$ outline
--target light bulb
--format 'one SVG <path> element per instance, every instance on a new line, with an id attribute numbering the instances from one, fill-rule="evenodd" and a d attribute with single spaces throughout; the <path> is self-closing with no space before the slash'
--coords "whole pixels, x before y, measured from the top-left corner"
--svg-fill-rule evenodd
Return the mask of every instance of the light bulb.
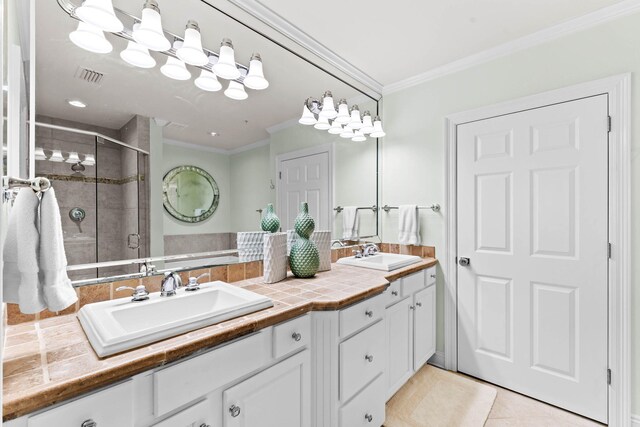
<path id="1" fill-rule="evenodd" d="M 111 0 L 84 0 L 81 6 L 75 9 L 76 16 L 86 23 L 94 25 L 103 31 L 116 33 L 122 31 L 124 27 L 122 22 L 116 17 L 114 10 L 113 5 Z"/>
<path id="2" fill-rule="evenodd" d="M 77 152 L 71 152 L 70 151 L 69 156 L 66 161 L 68 163 L 75 164 L 80 162 L 80 160 L 79 156 Z"/>
<path id="3" fill-rule="evenodd" d="M 346 124 L 350 121 L 349 108 L 347 104 L 347 101 L 343 98 L 344 99 L 340 99 L 339 103 L 337 117 L 336 115 L 335 121 L 342 125 Z"/>
<path id="4" fill-rule="evenodd" d="M 364 134 L 369 134 L 373 131 L 373 127 L 371 115 L 369 111 L 364 111 L 362 119 L 362 126 L 359 130 Z"/>
<path id="5" fill-rule="evenodd" d="M 243 82 L 244 85 L 248 88 L 256 90 L 261 90 L 265 89 L 269 86 L 269 82 L 264 78 L 263 69 L 263 65 L 261 57 L 258 53 L 254 53 L 251 57 L 249 64 L 249 69 L 248 73 Z"/>
<path id="6" fill-rule="evenodd" d="M 298 122 L 301 124 L 306 125 L 315 125 L 317 121 L 315 117 L 311 112 L 305 103 L 303 107 L 303 112 L 301 117 Z"/>
<path id="7" fill-rule="evenodd" d="M 96 53 L 107 53 L 111 52 L 113 48 L 110 42 L 105 37 L 103 31 L 91 24 L 80 21 L 76 30 L 70 33 L 69 36 L 70 40 L 77 46 L 88 51 Z"/>
<path id="8" fill-rule="evenodd" d="M 349 123 L 346 125 L 351 129 L 356 130 L 361 128 L 362 126 L 362 122 L 360 118 L 360 115 L 359 110 L 357 105 L 354 105 L 351 109 L 351 117 Z"/>
<path id="9" fill-rule="evenodd" d="M 172 79 L 179 80 L 187 80 L 191 78 L 191 74 L 186 67 L 185 63 L 179 59 L 175 58 L 169 55 L 165 64 L 160 69 L 163 75 Z M 174 48 L 177 49 L 182 45 L 182 41 L 174 41 Z"/>
<path id="10" fill-rule="evenodd" d="M 188 64 L 196 66 L 203 66 L 209 62 L 209 58 L 203 51 L 202 46 L 200 29 L 196 21 L 189 20 L 186 26 L 184 40 L 182 45 L 176 52 L 177 57 Z"/>
<path id="11" fill-rule="evenodd" d="M 342 138 L 346 138 L 350 139 L 354 137 L 355 136 L 352 129 L 348 128 L 348 126 L 344 126 L 342 133 L 341 133 L 338 135 Z"/>
<path id="12" fill-rule="evenodd" d="M 332 123 L 331 127 L 328 129 L 328 133 L 335 135 L 338 135 L 342 133 L 343 132 L 343 128 L 341 124 L 339 124 L 335 119 Z"/>
<path id="13" fill-rule="evenodd" d="M 380 138 L 385 136 L 386 134 L 383 130 L 381 121 L 379 117 L 380 116 L 376 116 L 373 122 L 373 130 L 370 135 L 373 138 Z"/>
<path id="14" fill-rule="evenodd" d="M 36 147 L 34 151 L 34 154 L 35 160 L 47 160 L 47 157 L 42 147 Z"/>
<path id="15" fill-rule="evenodd" d="M 215 74 L 207 70 L 202 70 L 200 76 L 196 78 L 194 82 L 197 87 L 205 91 L 214 92 L 218 91 L 222 89 L 222 84 L 218 80 Z"/>
<path id="16" fill-rule="evenodd" d="M 360 130 L 356 130 L 354 133 L 354 138 L 353 136 L 352 141 L 357 142 L 361 142 L 366 141 L 366 136 Z"/>
<path id="17" fill-rule="evenodd" d="M 248 95 L 245 90 L 243 84 L 237 82 L 233 80 L 229 82 L 228 88 L 224 91 L 225 96 L 235 100 L 243 100 L 248 98 Z"/>
<path id="18" fill-rule="evenodd" d="M 131 65 L 142 68 L 152 68 L 156 66 L 156 61 L 149 53 L 148 49 L 134 41 L 129 41 L 126 49 L 120 52 L 120 57 L 126 62 Z M 132 31 L 136 31 L 136 29 L 141 24 L 135 23 Z"/>
<path id="19" fill-rule="evenodd" d="M 82 162 L 83 165 L 88 166 L 94 166 L 95 164 L 95 158 L 93 154 L 86 154 L 85 156 L 85 160 L 83 161 Z"/>
<path id="20" fill-rule="evenodd" d="M 142 11 L 142 17 L 140 25 L 137 29 L 133 31 L 132 35 L 135 41 L 147 48 L 156 51 L 166 51 L 171 48 L 171 44 L 164 34 L 162 27 L 160 11 L 156 0 L 147 0 Z"/>
<path id="21" fill-rule="evenodd" d="M 241 74 L 236 65 L 233 46 L 231 40 L 224 38 L 221 44 L 219 59 L 217 63 L 212 67 L 217 76 L 225 79 L 232 80 L 238 79 L 241 75 Z"/>
<path id="22" fill-rule="evenodd" d="M 324 117 L 328 119 L 332 119 L 336 117 L 337 113 L 334 106 L 332 94 L 330 91 L 325 91 L 322 99 L 323 99 L 322 109 L 320 113 L 319 112 L 319 117 Z"/>
<path id="23" fill-rule="evenodd" d="M 327 130 L 331 128 L 331 126 L 329 123 L 328 119 L 325 117 L 319 116 L 318 120 L 314 126 L 315 129 L 322 130 Z"/>
<path id="24" fill-rule="evenodd" d="M 62 162 L 65 160 L 60 150 L 53 150 L 49 160 L 55 162 Z"/>

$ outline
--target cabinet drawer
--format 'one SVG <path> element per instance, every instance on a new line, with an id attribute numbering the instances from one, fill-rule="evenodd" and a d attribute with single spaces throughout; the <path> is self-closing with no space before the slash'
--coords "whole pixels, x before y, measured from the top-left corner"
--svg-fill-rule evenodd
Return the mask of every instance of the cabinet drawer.
<path id="1" fill-rule="evenodd" d="M 274 327 L 273 334 L 273 352 L 274 358 L 279 358 L 296 350 L 305 347 L 310 343 L 311 323 L 309 315 L 306 315 L 281 324 Z"/>
<path id="2" fill-rule="evenodd" d="M 340 409 L 340 427 L 378 427 L 384 424 L 385 418 L 384 379 L 382 374 L 364 390 L 350 402 Z"/>
<path id="3" fill-rule="evenodd" d="M 380 321 L 344 342 L 340 344 L 339 348 L 340 360 L 340 399 L 343 403 L 348 400 L 380 373 L 382 372 L 386 363 L 386 352 L 384 347 L 385 333 L 384 322 Z"/>
<path id="4" fill-rule="evenodd" d="M 133 385 L 132 380 L 123 383 L 46 411 L 28 418 L 27 427 L 77 426 L 81 426 L 84 421 L 93 420 L 99 426 L 112 426 L 125 427 L 134 425 L 134 419 L 133 408 L 134 404 Z"/>
<path id="5" fill-rule="evenodd" d="M 271 329 L 267 329 L 256 334 L 216 349 L 209 352 L 158 371 L 154 373 L 154 399 L 155 415 L 160 416 L 167 413 L 208 393 L 267 364 L 271 359 Z"/>
<path id="6" fill-rule="evenodd" d="M 426 278 L 426 282 L 427 286 L 431 285 L 436 283 L 436 266 L 433 266 L 425 270 Z"/>
<path id="7" fill-rule="evenodd" d="M 198 403 L 152 426 L 155 427 L 188 427 L 206 425 L 213 425 L 214 419 L 211 402 L 205 399 L 205 400 Z"/>
<path id="8" fill-rule="evenodd" d="M 426 286 L 425 270 L 420 271 L 402 278 L 402 296 L 404 297 L 409 296 L 418 291 L 422 289 Z"/>
<path id="9" fill-rule="evenodd" d="M 382 318 L 384 311 L 384 296 L 380 295 L 375 297 L 368 299 L 353 306 L 340 311 L 339 319 L 340 329 L 340 337 L 344 338 L 357 331 L 373 323 Z"/>
<path id="10" fill-rule="evenodd" d="M 397 280 L 392 282 L 385 292 L 382 294 L 385 298 L 385 307 L 388 307 L 398 302 L 403 298 L 401 294 L 401 280 Z"/>

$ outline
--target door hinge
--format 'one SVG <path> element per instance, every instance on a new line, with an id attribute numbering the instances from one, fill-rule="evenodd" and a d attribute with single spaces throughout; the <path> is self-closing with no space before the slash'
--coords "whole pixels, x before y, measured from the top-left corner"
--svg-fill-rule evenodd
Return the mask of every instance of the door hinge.
<path id="1" fill-rule="evenodd" d="M 612 117 L 610 116 L 608 116 L 608 132 L 611 132 L 612 128 Z"/>
<path id="2" fill-rule="evenodd" d="M 608 250 L 607 248 L 608 258 L 611 259 L 612 257 L 612 244 L 610 243 L 608 243 Z"/>
<path id="3" fill-rule="evenodd" d="M 607 369 L 607 384 L 610 385 L 611 385 L 612 378 L 612 374 L 611 369 Z"/>

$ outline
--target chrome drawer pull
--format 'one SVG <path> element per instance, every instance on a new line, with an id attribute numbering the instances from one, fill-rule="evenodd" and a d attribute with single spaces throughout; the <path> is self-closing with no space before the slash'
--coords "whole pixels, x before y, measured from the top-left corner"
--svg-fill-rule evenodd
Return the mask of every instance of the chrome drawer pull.
<path id="1" fill-rule="evenodd" d="M 229 409 L 229 411 L 232 417 L 237 417 L 239 416 L 241 411 L 240 407 L 236 406 L 237 405 L 232 405 Z"/>
<path id="2" fill-rule="evenodd" d="M 297 342 L 301 340 L 301 334 L 297 332 L 295 332 L 292 334 L 292 338 Z"/>
<path id="3" fill-rule="evenodd" d="M 416 302 L 416 306 L 421 307 L 422 307 L 422 303 L 420 302 Z"/>
<path id="4" fill-rule="evenodd" d="M 373 362 L 373 356 L 371 355 L 365 355 L 365 359 L 369 362 L 371 362 L 369 363 Z"/>
<path id="5" fill-rule="evenodd" d="M 371 318 L 372 316 L 373 318 L 373 312 L 372 310 L 368 310 L 364 312 L 366 313 L 365 314 L 366 316 Z"/>
<path id="6" fill-rule="evenodd" d="M 399 295 L 398 291 L 393 291 L 390 293 L 394 296 L 398 296 Z"/>
<path id="7" fill-rule="evenodd" d="M 81 427 L 97 427 L 97 423 L 92 419 L 86 419 L 81 425 Z"/>
<path id="8" fill-rule="evenodd" d="M 366 413 L 365 418 L 369 423 L 373 421 L 373 416 L 371 414 L 367 414 Z"/>

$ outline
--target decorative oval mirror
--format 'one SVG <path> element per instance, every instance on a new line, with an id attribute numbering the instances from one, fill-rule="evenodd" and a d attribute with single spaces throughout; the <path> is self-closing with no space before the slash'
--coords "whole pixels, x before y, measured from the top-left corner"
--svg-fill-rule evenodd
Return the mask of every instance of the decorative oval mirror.
<path id="1" fill-rule="evenodd" d="M 216 182 L 208 172 L 196 166 L 180 166 L 168 171 L 163 180 L 163 205 L 169 214 L 180 221 L 191 223 L 201 222 L 209 218 L 217 209 L 219 202 L 219 189 Z"/>

